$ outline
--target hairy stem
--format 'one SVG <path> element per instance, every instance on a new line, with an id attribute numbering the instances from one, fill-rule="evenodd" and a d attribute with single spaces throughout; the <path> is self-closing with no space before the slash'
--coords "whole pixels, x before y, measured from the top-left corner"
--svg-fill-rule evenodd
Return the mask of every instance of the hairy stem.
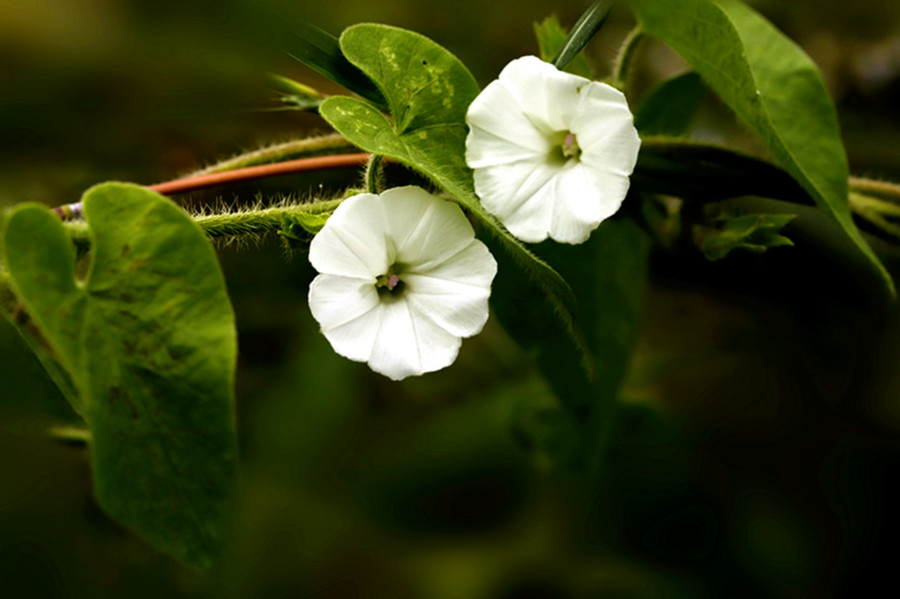
<path id="1" fill-rule="evenodd" d="M 900 206 L 896 203 L 855 192 L 851 192 L 849 197 L 851 209 L 854 215 L 865 220 L 877 229 L 876 234 L 880 232 L 887 235 L 887 240 L 895 243 L 900 242 L 900 226 L 888 220 L 890 218 L 900 218 Z"/>
<path id="2" fill-rule="evenodd" d="M 380 194 L 384 187 L 383 157 L 379 155 L 372 155 L 366 167 L 365 177 L 366 185 L 368 192 L 374 194 Z"/>
<path id="3" fill-rule="evenodd" d="M 337 133 L 323 136 L 300 139 L 272 145 L 227 159 L 190 174 L 188 178 L 235 170 L 258 165 L 278 162 L 312 156 L 319 156 L 342 153 L 356 148 L 342 136 Z"/>
<path id="4" fill-rule="evenodd" d="M 849 181 L 851 190 L 863 194 L 874 194 L 889 202 L 896 204 L 900 204 L 900 184 L 883 181 L 868 179 L 860 177 L 851 177 Z"/>
<path id="5" fill-rule="evenodd" d="M 632 64 L 639 46 L 644 37 L 644 34 L 640 27 L 635 27 L 626 37 L 621 46 L 613 67 L 613 71 L 611 77 L 611 84 L 622 92 L 626 91 Z"/>
<path id="6" fill-rule="evenodd" d="M 249 235 L 258 235 L 281 230 L 284 222 L 284 216 L 292 214 L 321 214 L 334 211 L 343 199 L 332 199 L 300 204 L 277 206 L 259 209 L 243 209 L 239 211 L 216 214 L 199 215 L 192 217 L 210 238 L 239 237 Z M 84 221 L 70 221 L 64 223 L 73 242 L 79 245 L 87 245 L 90 241 L 88 226 Z"/>

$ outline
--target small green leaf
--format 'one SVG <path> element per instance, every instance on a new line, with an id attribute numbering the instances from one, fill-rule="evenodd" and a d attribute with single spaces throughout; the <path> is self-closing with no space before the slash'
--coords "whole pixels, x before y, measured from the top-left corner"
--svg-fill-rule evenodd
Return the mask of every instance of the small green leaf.
<path id="1" fill-rule="evenodd" d="M 734 0 L 630 0 L 642 30 L 666 43 L 682 56 L 737 115 L 759 138 L 780 164 L 803 186 L 819 207 L 831 215 L 878 270 L 891 295 L 895 293 L 892 279 L 853 223 L 848 201 L 848 166 L 835 109 L 820 74 L 813 63 L 800 48 L 753 10 Z"/>
<path id="2" fill-rule="evenodd" d="M 557 55 L 565 42 L 567 33 L 555 15 L 547 18 L 542 22 L 534 24 L 534 30 L 539 46 L 540 58 L 547 62 L 552 62 L 553 58 Z M 564 71 L 590 79 L 595 79 L 594 72 L 584 55 L 580 53 L 565 67 Z"/>
<path id="3" fill-rule="evenodd" d="M 536 296 L 546 301 L 545 312 L 555 315 L 555 322 L 568 332 L 569 340 L 582 347 L 572 317 L 574 301 L 570 288 L 557 273 L 532 254 L 485 211 L 475 193 L 472 173 L 465 163 L 466 113 L 469 105 L 479 92 L 477 83 L 462 63 L 446 49 L 418 34 L 389 26 L 365 24 L 350 27 L 341 35 L 341 46 L 348 59 L 376 82 L 390 105 L 393 123 L 375 107 L 364 101 L 347 97 L 329 97 L 320 107 L 321 114 L 335 129 L 363 150 L 394 159 L 423 173 L 453 196 L 475 219 L 477 228 L 496 257 L 502 251 L 511 255 L 513 272 L 524 272 Z"/>
<path id="4" fill-rule="evenodd" d="M 49 351 L 71 378 L 91 433 L 91 456 L 97 500 L 104 509 L 157 548 L 195 566 L 207 567 L 216 555 L 226 521 L 237 464 L 232 390 L 236 355 L 234 317 L 214 250 L 199 227 L 169 200 L 140 186 L 108 184 L 93 188 L 83 197 L 84 213 L 91 232 L 91 265 L 83 282 L 76 275 L 74 250 L 61 221 L 42 205 L 24 205 L 14 210 L 7 221 L 3 244 L 13 288 Z"/>
<path id="5" fill-rule="evenodd" d="M 612 6 L 612 0 L 598 0 L 591 5 L 580 17 L 563 42 L 552 62 L 558 69 L 563 70 L 584 48 L 599 30 L 605 22 Z"/>
<path id="6" fill-rule="evenodd" d="M 780 234 L 781 230 L 797 215 L 785 214 L 751 214 L 731 217 L 719 218 L 713 227 L 696 225 L 693 232 L 695 242 L 709 260 L 716 261 L 726 257 L 732 250 L 741 249 L 761 254 L 770 248 L 795 245 L 790 239 Z"/>
<path id="7" fill-rule="evenodd" d="M 286 105 L 301 111 L 317 111 L 319 106 L 326 96 L 317 90 L 294 80 L 275 74 L 270 74 L 269 79 L 272 84 L 273 88 L 281 94 L 281 102 Z"/>
<path id="8" fill-rule="evenodd" d="M 653 89 L 641 103 L 635 113 L 635 126 L 642 136 L 681 136 L 687 131 L 700 103 L 706 94 L 707 89 L 699 75 L 694 72 L 689 72 L 668 80 Z"/>

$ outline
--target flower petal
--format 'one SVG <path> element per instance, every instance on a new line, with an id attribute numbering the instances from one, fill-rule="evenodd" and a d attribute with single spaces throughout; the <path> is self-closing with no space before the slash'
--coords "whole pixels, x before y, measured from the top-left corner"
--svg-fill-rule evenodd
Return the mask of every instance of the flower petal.
<path id="1" fill-rule="evenodd" d="M 533 124 L 546 135 L 570 129 L 569 115 L 573 115 L 580 101 L 579 93 L 582 88 L 591 83 L 588 79 L 560 71 L 553 65 L 533 56 L 527 56 L 512 61 L 501 71 L 498 80 L 516 100 L 522 111 Z"/>
<path id="2" fill-rule="evenodd" d="M 395 261 L 406 269 L 417 268 L 427 268 L 431 264 L 439 264 L 467 247 L 475 237 L 474 230 L 457 203 L 438 198 L 417 187 L 411 186 L 391 189 L 381 194 L 391 243 L 395 249 Z"/>
<path id="3" fill-rule="evenodd" d="M 525 160 L 541 160 L 549 154 L 552 149 L 550 142 L 545 136 L 540 135 L 537 141 L 528 141 L 525 135 L 516 135 L 511 139 L 506 138 L 470 123 L 470 132 L 466 139 L 466 161 L 470 168 L 481 168 Z"/>
<path id="4" fill-rule="evenodd" d="M 401 300 L 382 304 L 384 314 L 368 362 L 371 369 L 394 380 L 401 380 L 409 376 L 418 375 L 440 369 L 450 365 L 456 358 L 461 342 L 460 338 L 453 335 L 419 314 L 416 308 Z"/>
<path id="5" fill-rule="evenodd" d="M 314 268 L 321 273 L 371 279 L 385 273 L 394 259 L 389 254 L 385 239 L 387 226 L 380 198 L 372 194 L 359 194 L 343 201 L 328 220 L 326 225 L 314 238 L 310 246 L 309 259 Z"/>
<path id="6" fill-rule="evenodd" d="M 610 211 L 608 203 L 604 203 L 585 167 L 581 164 L 575 164 L 557 177 L 557 204 L 550 227 L 549 236 L 557 242 L 576 244 L 585 242 L 600 222 L 618 209 L 621 199 Z"/>
<path id="7" fill-rule="evenodd" d="M 496 81 L 488 85 L 486 89 L 473 101 L 468 110 L 466 120 L 470 128 L 466 141 L 466 161 L 470 167 L 475 168 L 505 163 L 528 157 L 544 156 L 550 151 L 550 143 L 545 133 L 538 129 L 522 110 L 517 100 L 504 84 Z"/>
<path id="8" fill-rule="evenodd" d="M 456 337 L 470 337 L 480 332 L 488 318 L 488 299 L 490 295 L 490 285 L 497 271 L 497 264 L 483 243 L 474 239 L 472 244 L 449 261 L 425 272 L 405 275 L 404 280 L 406 284 L 407 300 L 419 313 Z"/>
<path id="9" fill-rule="evenodd" d="M 522 162 L 475 170 L 474 177 L 476 191 L 486 209 L 500 219 L 513 235 L 526 242 L 539 242 L 547 238 L 555 207 L 557 167 L 544 161 Z"/>
<path id="10" fill-rule="evenodd" d="M 641 141 L 633 123 L 633 118 L 627 104 L 627 100 L 621 92 L 606 84 L 594 82 L 581 90 L 581 101 L 572 119 L 572 131 L 576 134 L 582 153 L 580 160 L 596 168 L 602 168 L 613 173 L 626 177 L 631 174 L 636 163 Z"/>
<path id="11" fill-rule="evenodd" d="M 358 278 L 354 278 L 324 274 L 319 274 L 310 285 L 309 296 L 309 305 L 314 318 L 319 322 L 323 331 L 341 326 L 377 308 L 380 302 L 378 292 L 373 282 Z"/>
<path id="12" fill-rule="evenodd" d="M 336 327 L 322 330 L 323 334 L 329 342 L 336 353 L 351 360 L 362 362 L 368 361 L 372 353 L 382 323 L 386 315 L 385 305 L 380 303 L 376 308 L 365 313 L 355 319 Z"/>

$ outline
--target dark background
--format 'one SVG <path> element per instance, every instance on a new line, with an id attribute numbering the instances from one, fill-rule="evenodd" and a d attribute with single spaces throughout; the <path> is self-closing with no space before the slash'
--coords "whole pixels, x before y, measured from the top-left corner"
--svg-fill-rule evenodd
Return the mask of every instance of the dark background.
<path id="1" fill-rule="evenodd" d="M 465 342 L 458 362 L 445 371 L 397 385 L 333 354 L 309 315 L 305 294 L 312 274 L 302 254 L 288 260 L 276 240 L 220 253 L 238 318 L 240 351 L 237 393 L 243 457 L 241 506 L 223 567 L 209 576 L 198 575 L 160 556 L 106 518 L 93 503 L 84 451 L 48 438 L 47 429 L 74 417 L 9 324 L 0 321 L 0 589 L 14 597 L 322 597 L 546 599 L 577 597 L 832 597 L 862 595 L 891 576 L 898 551 L 878 544 L 891 539 L 896 499 L 885 487 L 898 476 L 900 330 L 896 307 L 879 296 L 878 287 L 827 223 L 814 220 L 794 236 L 797 246 L 710 263 L 690 247 L 654 251 L 639 343 L 602 481 L 586 481 L 550 468 L 525 434 L 555 401 L 533 363 L 492 319 L 483 335 Z M 553 12 L 570 25 L 587 3 L 496 0 L 489 2 L 304 2 L 231 0 L 166 3 L 132 0 L 5 0 L 0 6 L 0 207 L 24 201 L 68 204 L 94 183 L 110 180 L 156 183 L 264 143 L 328 130 L 316 116 L 281 111 L 264 75 L 273 71 L 339 92 L 286 55 L 285 38 L 270 26 L 306 19 L 335 34 L 354 22 L 373 21 L 403 26 L 425 34 L 456 53 L 484 85 L 512 58 L 536 52 L 531 24 Z M 754 3 L 817 60 L 837 101 L 853 173 L 900 180 L 900 3 L 874 0 L 771 2 Z M 347 183 L 354 172 L 286 179 L 195 195 L 194 202 L 247 201 L 285 191 L 302 194 Z M 721 107 L 709 101 L 692 135 L 751 149 L 754 145 Z M 675 55 L 649 43 L 640 57 L 636 93 L 683 67 Z M 604 73 L 631 21 L 617 11 L 587 52 Z M 897 250 L 876 243 L 888 266 L 897 272 Z"/>

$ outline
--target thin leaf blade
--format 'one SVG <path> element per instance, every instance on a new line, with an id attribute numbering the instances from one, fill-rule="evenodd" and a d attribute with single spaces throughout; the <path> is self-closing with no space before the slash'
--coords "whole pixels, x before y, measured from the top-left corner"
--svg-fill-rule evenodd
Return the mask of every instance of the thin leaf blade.
<path id="1" fill-rule="evenodd" d="M 302 22 L 297 24 L 295 30 L 285 43 L 291 56 L 317 72 L 382 108 L 387 108 L 386 101 L 374 84 L 346 59 L 341 51 L 339 39 L 309 23 Z"/>
<path id="2" fill-rule="evenodd" d="M 546 62 L 551 62 L 566 42 L 567 32 L 562 26 L 556 16 L 552 16 L 539 23 L 533 25 L 539 48 L 540 58 Z M 578 53 L 563 70 L 592 80 L 595 78 L 595 74 L 583 53 Z"/>

